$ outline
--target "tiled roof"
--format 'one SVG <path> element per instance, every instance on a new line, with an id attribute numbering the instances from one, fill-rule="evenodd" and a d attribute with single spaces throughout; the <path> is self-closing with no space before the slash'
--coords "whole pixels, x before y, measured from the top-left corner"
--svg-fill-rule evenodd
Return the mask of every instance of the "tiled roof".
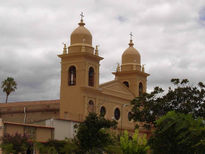
<path id="1" fill-rule="evenodd" d="M 8 107 L 23 106 L 27 106 L 40 105 L 44 105 L 55 104 L 59 104 L 60 102 L 60 100 L 42 100 L 40 101 L 30 101 L 16 102 L 10 102 L 6 104 L 4 103 L 0 103 L 0 108 Z"/>
<path id="2" fill-rule="evenodd" d="M 5 121 L 2 123 L 6 124 L 15 125 L 25 126 L 32 127 L 45 128 L 54 129 L 54 127 L 42 126 L 43 125 L 29 124 L 21 123 L 11 122 Z"/>

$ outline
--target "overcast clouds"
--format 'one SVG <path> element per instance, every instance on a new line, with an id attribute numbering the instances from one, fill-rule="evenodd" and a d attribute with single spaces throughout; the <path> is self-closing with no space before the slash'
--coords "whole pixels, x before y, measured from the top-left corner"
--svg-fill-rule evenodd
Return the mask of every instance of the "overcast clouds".
<path id="1" fill-rule="evenodd" d="M 194 82 L 205 81 L 205 0 L 116 0 L 34 0 L 0 0 L 0 81 L 9 76 L 14 77 L 18 84 L 18 90 L 9 97 L 9 101 L 41 100 L 50 99 L 59 99 L 60 75 L 60 59 L 56 56 L 62 52 L 62 41 L 69 44 L 71 32 L 76 28 L 80 18 L 79 14 L 82 10 L 85 15 L 84 20 L 93 37 L 93 45 L 100 44 L 100 55 L 105 58 L 101 63 L 100 69 L 101 73 L 100 82 L 102 83 L 113 79 L 115 77 L 111 74 L 115 69 L 117 63 L 121 61 L 121 56 L 124 50 L 128 47 L 129 33 L 132 32 L 134 36 L 133 40 L 135 44 L 135 48 L 140 52 L 142 64 L 146 64 L 145 70 L 152 75 L 148 79 L 148 90 L 156 86 L 166 87 L 169 83 L 170 79 L 175 77 L 182 78 L 187 78 Z M 0 102 L 5 101 L 5 95 L 0 91 Z"/>

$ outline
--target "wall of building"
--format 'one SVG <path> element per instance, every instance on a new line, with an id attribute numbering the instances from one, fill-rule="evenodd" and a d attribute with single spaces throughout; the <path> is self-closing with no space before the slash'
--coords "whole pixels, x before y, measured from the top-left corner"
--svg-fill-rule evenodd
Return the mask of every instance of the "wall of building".
<path id="1" fill-rule="evenodd" d="M 22 102 L 24 103 L 20 102 L 4 104 L 0 104 L 0 117 L 5 121 L 15 122 L 22 123 L 26 122 L 24 123 L 34 123 L 40 121 L 49 119 L 54 118 L 58 118 L 59 116 L 59 100 L 52 100 L 48 101 Z"/>
<path id="2" fill-rule="evenodd" d="M 79 123 L 77 122 L 67 120 L 57 119 L 49 119 L 51 120 L 46 120 L 46 126 L 53 127 L 55 128 L 54 133 L 54 139 L 59 140 L 64 140 L 66 138 L 73 138 L 75 134 L 75 132 L 74 125 Z"/>

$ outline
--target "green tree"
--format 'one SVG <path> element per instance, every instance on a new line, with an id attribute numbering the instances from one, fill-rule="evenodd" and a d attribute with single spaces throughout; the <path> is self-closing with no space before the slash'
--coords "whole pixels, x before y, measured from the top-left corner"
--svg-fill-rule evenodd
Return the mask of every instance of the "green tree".
<path id="1" fill-rule="evenodd" d="M 123 152 L 123 154 L 146 154 L 149 148 L 149 146 L 147 144 L 146 135 L 142 136 L 139 136 L 138 130 L 136 130 L 134 134 L 131 139 L 130 139 L 127 131 L 124 132 L 123 136 L 120 137 L 120 146 Z"/>
<path id="2" fill-rule="evenodd" d="M 26 135 L 25 134 L 23 135 L 17 133 L 14 135 L 6 134 L 1 138 L 2 144 L 1 142 L 1 147 L 4 153 L 7 154 L 14 153 L 12 154 L 24 153 L 32 144 L 33 143 L 29 142 L 29 137 Z"/>
<path id="3" fill-rule="evenodd" d="M 17 84 L 14 79 L 15 78 L 9 77 L 3 81 L 2 82 L 1 88 L 4 90 L 2 91 L 6 93 L 6 102 L 5 100 L 6 104 L 8 100 L 8 97 L 12 91 L 13 93 L 17 88 Z"/>
<path id="4" fill-rule="evenodd" d="M 155 124 L 155 120 L 164 115 L 168 112 L 170 111 L 174 111 L 187 114 L 190 113 L 192 114 L 194 118 L 201 117 L 205 118 L 205 87 L 203 83 L 199 82 L 197 86 L 194 86 L 190 85 L 188 80 L 186 79 L 181 80 L 177 79 L 172 79 L 171 81 L 173 84 L 173 88 L 169 87 L 168 93 L 164 93 L 164 91 L 162 88 L 156 87 L 154 89 L 151 93 L 144 93 L 143 96 L 135 98 L 135 99 L 131 101 L 132 106 L 133 104 L 132 113 L 132 118 L 136 121 L 142 122 L 146 122 L 144 126 L 148 128 L 150 128 L 150 124 Z"/>
<path id="5" fill-rule="evenodd" d="M 111 142 L 113 141 L 111 135 L 108 133 L 107 128 L 115 128 L 117 124 L 117 122 L 104 119 L 102 116 L 97 116 L 97 114 L 95 113 L 90 113 L 86 118 L 84 122 L 80 123 L 77 127 L 77 132 L 75 140 L 77 145 L 78 145 L 79 150 L 78 153 L 101 153 L 103 152 L 105 147 L 113 143 Z"/>
<path id="6" fill-rule="evenodd" d="M 194 119 L 191 114 L 187 114 L 177 113 L 173 111 L 167 113 L 167 114 L 156 121 L 156 128 L 153 135 L 149 140 L 149 144 L 154 154 L 186 154 L 192 154 L 194 153 L 201 154 L 205 153 L 205 143 L 204 145 L 205 137 L 205 125 L 203 120 L 199 118 Z"/>
<path id="7" fill-rule="evenodd" d="M 50 140 L 47 142 L 43 143 L 37 142 L 35 143 L 35 147 L 38 149 L 41 154 L 58 154 L 56 153 L 61 154 L 70 154 L 74 153 L 77 149 L 77 145 L 69 139 L 64 139 L 66 140 Z"/>

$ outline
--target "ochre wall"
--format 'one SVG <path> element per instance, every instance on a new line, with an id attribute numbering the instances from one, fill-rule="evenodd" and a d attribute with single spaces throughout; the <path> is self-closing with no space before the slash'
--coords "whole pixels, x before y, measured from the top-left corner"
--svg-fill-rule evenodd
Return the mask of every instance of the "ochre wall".
<path id="1" fill-rule="evenodd" d="M 46 142 L 47 141 L 51 139 L 52 139 L 54 134 L 53 135 L 53 130 L 52 129 L 42 128 L 37 128 L 36 133 L 36 141 Z"/>
<path id="2" fill-rule="evenodd" d="M 51 139 L 53 139 L 54 134 L 52 133 L 54 133 L 54 129 L 50 127 L 43 127 L 35 125 L 32 126 L 32 125 L 16 123 L 8 122 L 10 123 L 5 122 L 4 125 L 4 134 L 16 135 L 15 134 L 17 133 L 23 135 L 26 131 L 28 129 L 33 129 L 34 131 L 32 135 L 34 135 L 32 139 L 34 139 L 36 141 L 41 142 L 45 142 Z M 29 135 L 31 134 L 26 134 Z"/>
<path id="3" fill-rule="evenodd" d="M 59 107 L 60 105 L 59 100 L 52 100 L 50 101 L 45 101 L 27 102 L 23 102 L 25 103 L 20 102 L 4 104 L 0 104 L 0 117 L 5 121 L 16 122 L 20 123 L 24 123 L 24 119 L 26 115 L 26 123 L 33 123 L 44 120 L 52 118 L 58 118 L 59 116 Z M 24 111 L 25 109 L 25 113 Z"/>
<path id="4" fill-rule="evenodd" d="M 16 133 L 21 134 L 23 135 L 24 133 L 24 127 L 20 125 L 13 125 L 7 124 L 5 125 L 4 126 L 4 133 L 10 134 L 11 135 L 15 135 Z"/>

